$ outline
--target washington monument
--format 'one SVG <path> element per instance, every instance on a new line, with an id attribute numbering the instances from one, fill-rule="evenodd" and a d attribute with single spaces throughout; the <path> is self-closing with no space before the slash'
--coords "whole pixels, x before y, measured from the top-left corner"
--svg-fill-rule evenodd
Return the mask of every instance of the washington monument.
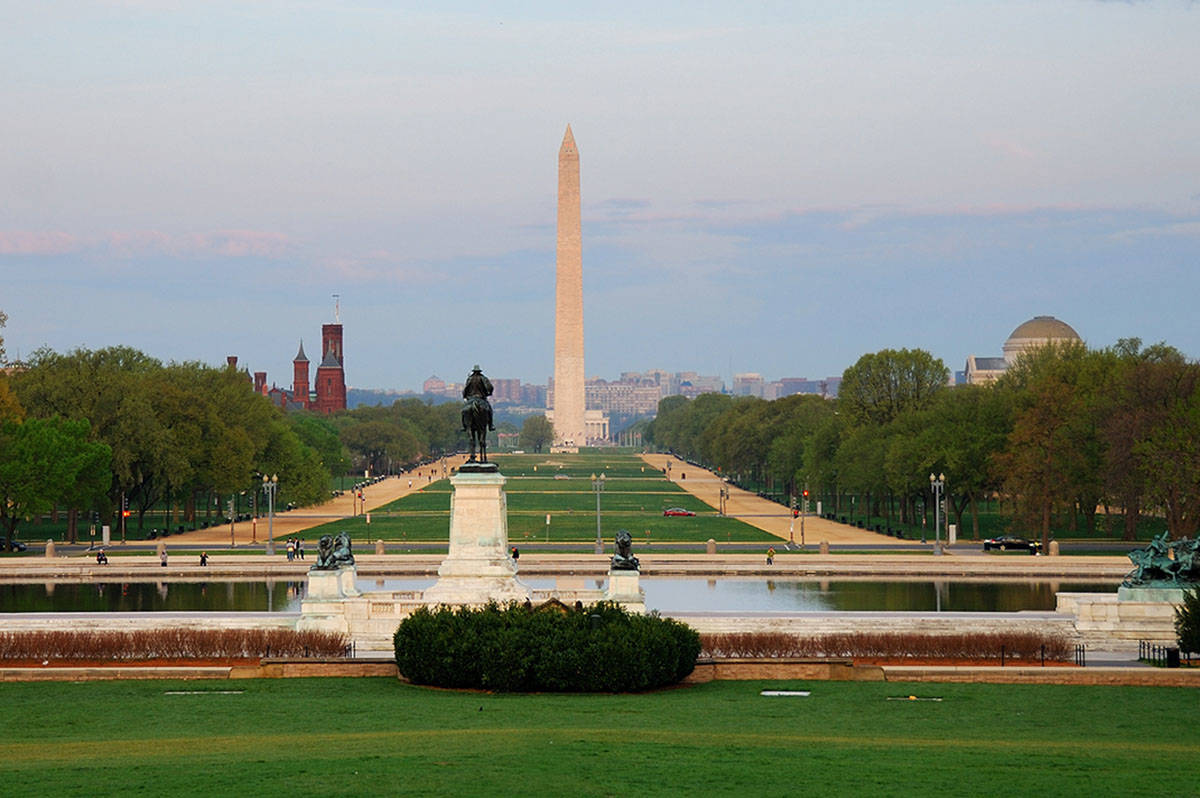
<path id="1" fill-rule="evenodd" d="M 558 201 L 556 267 L 556 305 L 553 413 L 554 440 L 552 449 L 575 449 L 586 444 L 583 310 L 581 260 L 580 166 L 578 153 L 571 129 L 568 124 L 559 152 L 558 161 Z"/>

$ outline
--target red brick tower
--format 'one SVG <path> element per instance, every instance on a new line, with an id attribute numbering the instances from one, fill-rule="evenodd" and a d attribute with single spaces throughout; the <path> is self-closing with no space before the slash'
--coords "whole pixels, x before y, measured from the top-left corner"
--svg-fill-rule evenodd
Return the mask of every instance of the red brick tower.
<path id="1" fill-rule="evenodd" d="M 309 378 L 309 361 L 305 354 L 301 340 L 298 353 L 293 362 L 294 370 L 293 395 L 293 401 L 300 406 L 307 409 L 310 405 Z"/>
<path id="2" fill-rule="evenodd" d="M 322 326 L 322 359 L 324 360 L 326 354 L 332 351 L 337 361 L 338 365 L 344 367 L 342 342 L 343 340 L 343 329 L 340 323 L 326 324 Z"/>
<path id="3" fill-rule="evenodd" d="M 323 358 L 316 371 L 316 402 L 313 408 L 316 412 L 327 414 L 346 409 L 347 403 L 343 366 L 342 327 L 340 323 L 322 325 Z"/>

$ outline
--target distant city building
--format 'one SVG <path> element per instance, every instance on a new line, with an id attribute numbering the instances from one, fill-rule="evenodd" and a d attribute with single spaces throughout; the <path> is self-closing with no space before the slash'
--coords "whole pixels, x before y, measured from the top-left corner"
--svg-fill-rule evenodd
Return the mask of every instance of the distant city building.
<path id="1" fill-rule="evenodd" d="M 803 377 L 797 378 L 790 377 L 779 380 L 779 393 L 776 399 L 797 394 L 806 394 L 817 395 L 827 398 L 837 397 L 842 377 L 828 377 L 822 380 L 813 380 Z"/>
<path id="2" fill-rule="evenodd" d="M 732 391 L 735 396 L 753 396 L 761 398 L 763 397 L 764 380 L 761 374 L 755 373 L 746 373 L 742 374 L 735 374 L 733 380 L 733 387 Z"/>
<path id="3" fill-rule="evenodd" d="M 969 384 L 988 384 L 996 380 L 1024 354 L 1052 343 L 1065 343 L 1082 341 L 1077 332 L 1069 325 L 1051 316 L 1037 316 L 1017 326 L 1002 347 L 1003 356 L 997 357 L 967 356 L 964 381 Z"/>

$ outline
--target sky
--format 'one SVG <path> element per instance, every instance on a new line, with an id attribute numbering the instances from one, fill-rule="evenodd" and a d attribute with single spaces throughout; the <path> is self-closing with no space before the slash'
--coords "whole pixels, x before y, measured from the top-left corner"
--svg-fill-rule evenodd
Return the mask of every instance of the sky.
<path id="1" fill-rule="evenodd" d="M 553 371 L 555 213 L 558 147 L 569 122 L 581 159 L 586 373 L 606 378 L 653 368 L 721 375 L 756 371 L 768 379 L 835 376 L 868 351 L 919 346 L 960 370 L 969 354 L 997 356 L 1013 328 L 1037 314 L 1058 316 L 1096 348 L 1133 336 L 1200 355 L 1200 5 L 1187 0 L 943 2 L 443 3 L 136 0 L 0 0 L 0 309 L 10 317 L 2 333 L 10 360 L 45 346 L 61 351 L 129 344 L 165 361 L 239 362 L 284 386 L 301 338 L 311 359 L 320 358 L 320 329 L 340 302 L 349 386 L 416 391 L 429 375 L 460 382 L 477 362 L 488 375 L 544 384 Z"/>

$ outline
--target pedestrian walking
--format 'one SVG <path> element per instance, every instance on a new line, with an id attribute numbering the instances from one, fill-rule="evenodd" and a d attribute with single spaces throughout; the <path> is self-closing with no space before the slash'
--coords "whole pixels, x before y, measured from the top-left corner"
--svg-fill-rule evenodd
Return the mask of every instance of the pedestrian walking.
<path id="1" fill-rule="evenodd" d="M 296 541 L 296 555 L 298 559 L 303 560 L 304 558 L 304 554 L 303 543 L 301 539 L 297 538 Z"/>
<path id="2" fill-rule="evenodd" d="M 776 553 L 774 547 L 769 547 L 767 551 L 766 562 L 768 566 L 773 565 L 774 558 Z"/>
<path id="3" fill-rule="evenodd" d="M 286 551 L 287 559 L 289 562 L 294 560 L 295 548 L 293 539 L 288 539 L 286 545 Z"/>
<path id="4" fill-rule="evenodd" d="M 208 563 L 208 556 L 206 552 L 202 552 L 200 556 L 200 566 L 206 567 Z"/>
<path id="5" fill-rule="evenodd" d="M 160 567 L 167 567 L 168 561 L 168 556 L 165 547 L 160 554 Z"/>

